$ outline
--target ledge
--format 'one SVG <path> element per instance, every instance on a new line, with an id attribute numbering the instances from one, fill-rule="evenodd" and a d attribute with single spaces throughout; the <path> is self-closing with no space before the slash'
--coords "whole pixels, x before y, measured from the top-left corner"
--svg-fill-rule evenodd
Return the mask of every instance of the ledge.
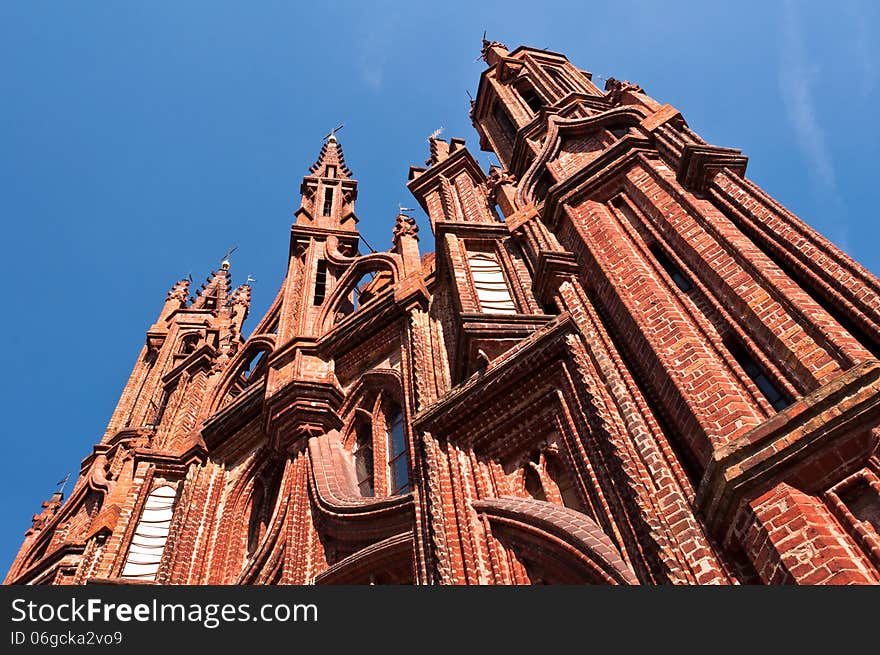
<path id="1" fill-rule="evenodd" d="M 796 478 L 800 470 L 810 466 L 810 479 L 820 481 L 847 473 L 842 468 L 846 462 L 841 453 L 853 449 L 853 440 L 863 435 L 880 422 L 880 361 L 870 360 L 851 369 L 820 389 L 804 397 L 733 442 L 718 450 L 710 462 L 697 491 L 695 503 L 711 532 L 722 541 L 730 537 L 736 513 L 742 505 L 772 488 L 780 482 Z M 816 455 L 829 455 L 825 464 L 818 463 Z"/>

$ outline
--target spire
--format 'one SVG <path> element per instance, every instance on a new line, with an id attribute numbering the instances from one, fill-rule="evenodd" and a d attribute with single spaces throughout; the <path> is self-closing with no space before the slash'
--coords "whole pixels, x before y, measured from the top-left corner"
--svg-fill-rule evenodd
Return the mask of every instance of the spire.
<path id="1" fill-rule="evenodd" d="M 231 285 L 229 270 L 229 261 L 224 259 L 222 264 L 220 270 L 212 272 L 211 276 L 207 280 L 201 287 L 191 306 L 192 309 L 208 309 L 215 310 L 225 306 L 230 295 Z"/>
<path id="2" fill-rule="evenodd" d="M 345 163 L 343 150 L 336 137 L 335 133 L 331 133 L 327 138 L 322 147 L 317 160 L 309 169 L 309 173 L 313 176 L 320 177 L 351 179 L 352 173 Z"/>
<path id="3" fill-rule="evenodd" d="M 296 225 L 355 232 L 358 219 L 354 212 L 354 202 L 357 196 L 357 182 L 352 177 L 352 173 L 346 164 L 342 148 L 337 139 L 334 130 L 326 136 L 316 162 L 310 168 L 301 185 L 302 203 L 296 214 Z"/>

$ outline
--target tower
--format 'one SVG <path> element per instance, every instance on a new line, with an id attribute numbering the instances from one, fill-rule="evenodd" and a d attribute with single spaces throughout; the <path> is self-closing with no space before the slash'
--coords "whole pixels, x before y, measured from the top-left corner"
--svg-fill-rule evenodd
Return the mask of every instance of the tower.
<path id="1" fill-rule="evenodd" d="M 602 90 L 560 53 L 483 41 L 486 64 L 470 114 L 481 144 L 502 162 L 484 172 L 461 139 L 429 139 L 429 159 L 409 170 L 408 187 L 429 218 L 436 251 L 422 255 L 416 222 L 402 210 L 389 223 L 390 250 L 362 254 L 354 207 L 358 185 L 332 132 L 304 178 L 290 238 L 288 268 L 274 303 L 246 339 L 242 332 L 251 294 L 247 284 L 232 290 L 227 260 L 191 300 L 187 280 L 171 288 L 102 439 L 85 461 L 69 500 L 54 495 L 35 518 L 6 583 L 345 584 L 415 583 L 420 584 L 872 584 L 880 582 L 880 432 L 880 282 L 749 180 L 743 153 L 703 142 L 674 107 L 655 101 L 638 84 L 609 79 Z"/>

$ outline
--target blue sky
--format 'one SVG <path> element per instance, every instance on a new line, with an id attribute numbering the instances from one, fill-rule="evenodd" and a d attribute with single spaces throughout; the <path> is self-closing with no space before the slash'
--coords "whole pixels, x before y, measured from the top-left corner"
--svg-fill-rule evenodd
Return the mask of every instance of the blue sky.
<path id="1" fill-rule="evenodd" d="M 322 135 L 344 120 L 340 141 L 360 186 L 358 208 L 362 233 L 375 248 L 388 249 L 397 203 L 414 204 L 405 187 L 407 168 L 426 159 L 426 136 L 442 125 L 446 136 L 463 136 L 476 151 L 476 135 L 468 121 L 466 89 L 474 93 L 483 62 L 475 62 L 483 30 L 512 48 L 522 43 L 561 52 L 597 76 L 634 80 L 656 99 L 673 104 L 709 143 L 740 148 L 750 157 L 748 176 L 875 273 L 880 273 L 876 123 L 880 84 L 878 5 L 869 1 L 704 3 L 617 0 L 613 2 L 337 3 L 258 2 L 58 3 L 5 1 L 0 8 L 0 208 L 4 230 L 5 316 L 2 326 L 3 458 L 0 473 L 0 567 L 5 572 L 35 511 L 67 472 L 74 473 L 100 437 L 145 336 L 173 282 L 191 272 L 197 283 L 208 275 L 228 247 L 239 245 L 231 266 L 235 282 L 256 277 L 250 327 L 266 309 L 283 277 L 290 221 L 299 201 L 298 184 L 320 149 Z M 433 248 L 426 221 L 420 216 L 423 250 Z"/>

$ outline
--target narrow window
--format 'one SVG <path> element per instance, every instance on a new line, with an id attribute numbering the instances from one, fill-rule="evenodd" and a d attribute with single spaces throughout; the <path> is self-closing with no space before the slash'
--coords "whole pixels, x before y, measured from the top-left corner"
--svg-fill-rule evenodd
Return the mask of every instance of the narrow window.
<path id="1" fill-rule="evenodd" d="M 533 194 L 536 203 L 544 201 L 550 188 L 554 184 L 554 180 L 548 169 L 545 168 L 543 172 L 536 182 Z"/>
<path id="2" fill-rule="evenodd" d="M 148 496 L 133 535 L 121 577 L 152 581 L 156 578 L 170 529 L 176 492 L 170 485 L 164 485 L 153 490 Z"/>
<path id="3" fill-rule="evenodd" d="M 336 166 L 334 165 L 327 165 L 326 168 L 326 177 L 331 178 L 335 178 L 336 176 Z"/>
<path id="4" fill-rule="evenodd" d="M 538 113 L 543 105 L 543 101 L 534 88 L 527 80 L 522 80 L 517 83 L 515 87 L 517 91 L 531 111 L 536 114 Z"/>
<path id="5" fill-rule="evenodd" d="M 323 216 L 330 216 L 332 208 L 333 202 L 333 189 L 330 187 L 326 187 L 325 190 L 323 208 L 322 212 Z"/>
<path id="6" fill-rule="evenodd" d="M 195 351 L 199 340 L 199 334 L 187 334 L 182 338 L 179 350 L 179 354 L 190 354 Z"/>
<path id="7" fill-rule="evenodd" d="M 502 270 L 494 253 L 490 252 L 469 252 L 468 260 L 482 313 L 511 314 L 516 314 L 516 308 L 513 301 Z"/>
<path id="8" fill-rule="evenodd" d="M 655 259 L 667 273 L 678 288 L 683 292 L 689 292 L 692 288 L 692 284 L 682 273 L 678 268 L 667 256 L 655 242 L 648 247 Z"/>
<path id="9" fill-rule="evenodd" d="M 324 301 L 326 292 L 327 270 L 327 265 L 326 260 L 321 259 L 317 263 L 315 290 L 313 304 L 316 306 L 320 306 Z"/>
<path id="10" fill-rule="evenodd" d="M 257 480 L 254 485 L 254 490 L 252 496 L 252 501 L 248 532 L 248 540 L 247 551 L 249 556 L 253 554 L 265 533 L 266 523 L 264 519 L 264 510 L 265 488 L 262 480 Z"/>
<path id="11" fill-rule="evenodd" d="M 500 101 L 496 101 L 493 112 L 493 116 L 495 121 L 510 144 L 514 143 L 517 131 L 518 131 L 515 125 Z"/>
<path id="12" fill-rule="evenodd" d="M 387 417 L 387 429 L 389 481 L 389 487 L 392 495 L 409 492 L 410 488 L 406 443 L 403 422 L 402 412 L 399 406 L 393 405 Z"/>
<path id="13" fill-rule="evenodd" d="M 559 491 L 562 502 L 564 506 L 579 512 L 587 514 L 578 492 L 576 482 L 574 478 L 569 472 L 565 464 L 556 457 L 548 459 L 546 466 L 547 474 L 557 487 Z"/>
<path id="14" fill-rule="evenodd" d="M 547 502 L 547 497 L 545 492 L 538 472 L 528 463 L 524 470 L 524 487 L 527 494 L 536 500 Z"/>
<path id="15" fill-rule="evenodd" d="M 756 385 L 774 409 L 779 411 L 790 405 L 790 400 L 784 396 L 776 386 L 768 379 L 759 366 L 743 348 L 739 344 L 731 342 L 725 342 L 728 350 L 750 379 L 752 379 Z"/>
<path id="16" fill-rule="evenodd" d="M 368 423 L 360 420 L 356 427 L 356 439 L 354 452 L 356 477 L 359 490 L 363 497 L 374 497 L 374 463 L 372 443 L 372 426 Z"/>

